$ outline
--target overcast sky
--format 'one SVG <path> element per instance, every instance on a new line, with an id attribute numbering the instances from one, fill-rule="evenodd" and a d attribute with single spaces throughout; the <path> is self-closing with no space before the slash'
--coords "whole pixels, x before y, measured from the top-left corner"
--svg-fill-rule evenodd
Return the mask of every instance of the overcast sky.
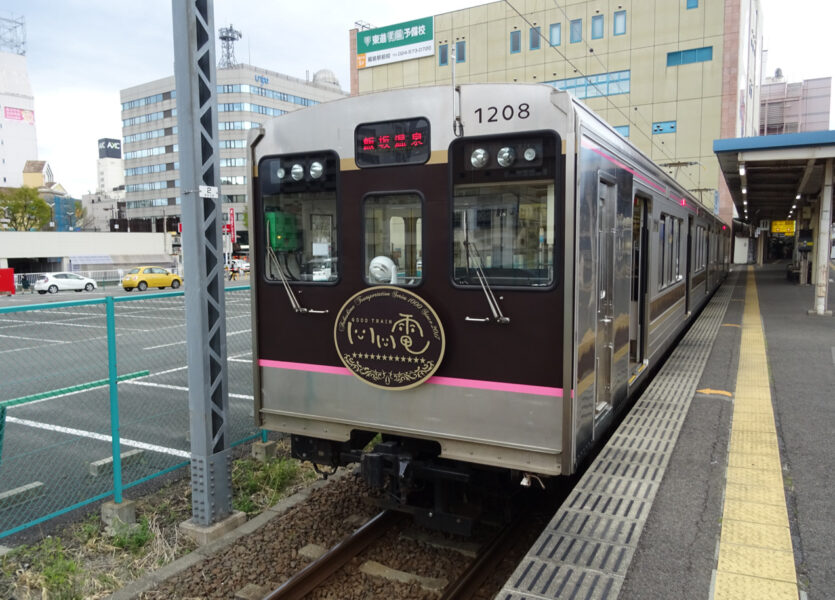
<path id="1" fill-rule="evenodd" d="M 171 0 L 0 0 L 0 17 L 24 17 L 26 21 L 28 71 L 35 98 L 35 113 L 40 159 L 49 161 L 57 180 L 76 198 L 96 187 L 97 139 L 107 137 L 122 139 L 119 90 L 173 74 Z M 346 92 L 350 88 L 348 32 L 358 20 L 381 26 L 481 4 L 481 0 L 421 0 L 415 3 L 399 0 L 306 0 L 299 2 L 272 0 L 214 0 L 215 28 L 232 25 L 244 34 L 236 49 L 236 60 L 303 79 L 321 69 L 333 70 Z M 835 2 L 824 0 L 761 0 L 765 21 L 766 75 L 780 67 L 789 81 L 834 76 L 835 38 L 831 31 L 835 16 Z"/>

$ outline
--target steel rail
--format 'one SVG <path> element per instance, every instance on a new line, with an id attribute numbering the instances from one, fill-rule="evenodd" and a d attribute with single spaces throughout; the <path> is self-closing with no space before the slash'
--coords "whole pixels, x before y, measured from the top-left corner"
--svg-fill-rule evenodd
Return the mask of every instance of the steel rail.
<path id="1" fill-rule="evenodd" d="M 483 583 L 494 571 L 495 566 L 508 550 L 509 545 L 516 541 L 524 529 L 520 527 L 522 519 L 518 517 L 509 524 L 503 528 L 494 536 L 490 542 L 481 549 L 476 558 L 455 582 L 445 588 L 440 600 L 464 600 L 474 597 Z"/>
<path id="2" fill-rule="evenodd" d="M 369 521 L 320 557 L 312 562 L 285 582 L 281 586 L 265 596 L 263 600 L 300 600 L 323 582 L 352 558 L 361 552 L 371 543 L 404 518 L 404 514 L 393 511 L 383 511 Z"/>

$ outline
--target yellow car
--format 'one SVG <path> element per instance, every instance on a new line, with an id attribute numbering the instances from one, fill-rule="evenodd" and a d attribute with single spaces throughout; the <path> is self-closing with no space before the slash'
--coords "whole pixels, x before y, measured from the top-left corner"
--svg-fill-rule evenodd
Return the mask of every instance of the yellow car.
<path id="1" fill-rule="evenodd" d="M 127 291 L 131 291 L 137 289 L 144 292 L 148 287 L 155 287 L 162 289 L 169 287 L 175 289 L 179 288 L 182 283 L 182 278 L 178 275 L 160 267 L 152 266 L 144 266 L 131 269 L 122 279 L 121 283 L 123 288 Z"/>

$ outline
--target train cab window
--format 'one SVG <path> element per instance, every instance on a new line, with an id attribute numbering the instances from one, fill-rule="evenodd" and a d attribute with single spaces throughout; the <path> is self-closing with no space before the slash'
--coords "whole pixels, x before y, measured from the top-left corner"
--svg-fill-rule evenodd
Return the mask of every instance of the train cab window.
<path id="1" fill-rule="evenodd" d="M 422 242 L 423 203 L 420 195 L 413 193 L 372 195 L 365 197 L 363 209 L 364 217 L 365 278 L 367 283 L 374 285 L 394 285 L 413 286 L 419 284 L 423 279 L 422 260 L 423 255 Z"/>
<path id="2" fill-rule="evenodd" d="M 332 152 L 314 156 L 286 157 L 265 159 L 261 164 L 260 190 L 265 241 L 265 276 L 267 280 L 278 282 L 289 280 L 316 283 L 335 282 L 339 276 L 337 224 L 336 159 Z"/>
<path id="3" fill-rule="evenodd" d="M 550 181 L 522 181 L 502 184 L 456 186 L 454 191 L 452 228 L 454 280 L 456 284 L 479 286 L 479 269 L 490 285 L 540 287 L 550 286 L 554 281 L 553 257 L 554 241 L 554 184 Z"/>

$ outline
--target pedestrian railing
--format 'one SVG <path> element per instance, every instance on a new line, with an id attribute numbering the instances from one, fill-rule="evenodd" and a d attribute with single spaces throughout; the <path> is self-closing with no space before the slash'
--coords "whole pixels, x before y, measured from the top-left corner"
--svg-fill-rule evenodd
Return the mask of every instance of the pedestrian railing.
<path id="1" fill-rule="evenodd" d="M 78 508 L 110 497 L 121 502 L 123 491 L 188 465 L 190 453 L 185 313 L 183 291 L 0 307 L 0 539 Z M 237 445 L 258 436 L 253 417 L 249 286 L 226 288 L 230 439 Z"/>

